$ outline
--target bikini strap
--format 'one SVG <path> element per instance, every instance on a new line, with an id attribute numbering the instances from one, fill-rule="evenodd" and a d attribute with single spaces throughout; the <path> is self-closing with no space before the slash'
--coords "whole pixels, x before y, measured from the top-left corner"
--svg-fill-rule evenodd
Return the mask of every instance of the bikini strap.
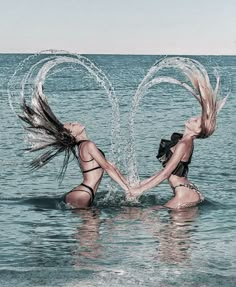
<path id="1" fill-rule="evenodd" d="M 92 197 L 91 202 L 92 203 L 94 199 L 95 195 L 93 189 L 89 186 L 85 184 L 81 183 L 80 185 L 81 185 L 89 189 L 91 192 Z"/>
<path id="2" fill-rule="evenodd" d="M 199 190 L 197 186 L 192 183 L 188 183 L 190 184 L 180 184 L 176 186 L 175 187 L 171 186 L 173 190 L 174 194 L 175 193 L 175 189 L 178 187 L 186 187 L 192 189 L 194 189 L 197 193 L 199 197 L 200 202 L 204 201 L 205 198 L 204 197 L 200 191 Z"/>
<path id="3" fill-rule="evenodd" d="M 172 188 L 174 190 L 178 187 L 187 187 L 188 188 L 197 190 L 198 189 L 195 185 L 186 183 L 184 184 L 178 184 L 178 185 L 174 187 L 173 185 Z"/>
<path id="4" fill-rule="evenodd" d="M 98 167 L 95 167 L 91 169 L 82 171 L 82 173 L 86 173 L 97 169 L 101 168 L 101 166 L 96 166 Z"/>

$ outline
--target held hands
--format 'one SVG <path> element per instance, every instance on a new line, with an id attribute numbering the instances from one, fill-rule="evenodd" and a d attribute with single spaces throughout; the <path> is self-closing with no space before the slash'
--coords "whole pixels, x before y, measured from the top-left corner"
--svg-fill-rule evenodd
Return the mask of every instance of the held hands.
<path id="1" fill-rule="evenodd" d="M 122 179 L 124 184 L 125 184 L 126 188 L 123 187 L 124 190 L 126 194 L 126 198 L 129 200 L 135 200 L 133 199 L 137 198 L 142 195 L 143 192 L 142 192 L 140 183 L 129 183 L 127 179 L 122 175 L 115 165 L 115 164 L 109 161 L 108 162 L 116 171 Z"/>
<path id="2" fill-rule="evenodd" d="M 130 182 L 128 191 L 126 191 L 127 199 L 134 199 L 140 197 L 142 194 L 143 193 L 141 189 L 141 184 L 139 183 L 131 183 Z"/>
<path id="3" fill-rule="evenodd" d="M 137 198 L 141 196 L 143 192 L 142 191 L 140 187 L 138 186 L 136 187 L 131 187 L 127 192 L 126 191 L 127 197 L 132 198 Z"/>

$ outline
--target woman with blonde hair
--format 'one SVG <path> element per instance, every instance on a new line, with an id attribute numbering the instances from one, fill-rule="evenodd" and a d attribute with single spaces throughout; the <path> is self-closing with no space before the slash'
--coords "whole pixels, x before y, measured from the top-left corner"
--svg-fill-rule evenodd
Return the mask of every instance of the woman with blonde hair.
<path id="1" fill-rule="evenodd" d="M 171 82 L 182 86 L 192 93 L 201 105 L 201 115 L 196 117 L 190 118 L 185 124 L 185 128 L 183 134 L 177 133 L 173 133 L 170 140 L 161 139 L 157 159 L 162 163 L 163 169 L 158 172 L 149 178 L 143 181 L 137 186 L 130 189 L 128 194 L 132 197 L 139 197 L 146 191 L 158 185 L 162 182 L 167 179 L 174 193 L 174 197 L 167 202 L 164 206 L 172 209 L 176 209 L 194 206 L 203 201 L 204 197 L 195 185 L 187 178 L 189 166 L 193 152 L 195 139 L 200 138 L 207 138 L 214 132 L 216 125 L 216 119 L 218 113 L 225 103 L 227 96 L 222 101 L 218 101 L 219 85 L 220 81 L 219 77 L 217 77 L 215 90 L 213 89 L 210 83 L 209 77 L 204 67 L 197 61 L 185 58 L 174 58 L 174 60 L 170 58 L 166 60 L 167 66 L 173 64 L 174 67 L 179 69 L 185 74 L 192 84 L 192 87 L 186 84 L 172 78 Z"/>

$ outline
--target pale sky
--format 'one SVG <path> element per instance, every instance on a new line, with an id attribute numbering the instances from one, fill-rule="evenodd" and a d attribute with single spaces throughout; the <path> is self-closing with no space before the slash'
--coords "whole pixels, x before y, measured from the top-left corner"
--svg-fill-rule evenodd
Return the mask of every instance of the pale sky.
<path id="1" fill-rule="evenodd" d="M 0 53 L 33 53 L 48 49 L 55 49 L 84 54 L 158 54 L 221 55 L 225 54 L 236 55 L 236 0 L 37 0 L 0 0 Z"/>

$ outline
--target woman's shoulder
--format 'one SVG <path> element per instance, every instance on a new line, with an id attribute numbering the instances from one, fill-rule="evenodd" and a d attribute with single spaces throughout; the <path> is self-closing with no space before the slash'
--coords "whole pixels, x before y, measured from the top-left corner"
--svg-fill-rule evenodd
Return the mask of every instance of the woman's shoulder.
<path id="1" fill-rule="evenodd" d="M 182 137 L 176 146 L 177 149 L 177 147 L 180 148 L 185 149 L 185 151 L 190 150 L 190 152 L 193 148 L 193 142 L 192 138 L 186 137 Z"/>
<path id="2" fill-rule="evenodd" d="M 89 150 L 94 149 L 98 149 L 96 145 L 93 141 L 89 140 L 87 140 L 85 144 L 85 145 Z"/>
<path id="3" fill-rule="evenodd" d="M 78 141 L 77 145 L 79 149 L 84 149 L 82 150 L 86 149 L 84 150 L 88 149 L 87 150 L 89 149 L 96 148 L 96 147 L 95 143 L 89 140 L 81 140 L 79 141 Z"/>
<path id="4" fill-rule="evenodd" d="M 102 150 L 98 148 L 96 144 L 92 141 L 88 141 L 86 144 L 87 151 L 92 154 L 99 153 L 101 153 L 105 158 L 105 154 Z"/>

